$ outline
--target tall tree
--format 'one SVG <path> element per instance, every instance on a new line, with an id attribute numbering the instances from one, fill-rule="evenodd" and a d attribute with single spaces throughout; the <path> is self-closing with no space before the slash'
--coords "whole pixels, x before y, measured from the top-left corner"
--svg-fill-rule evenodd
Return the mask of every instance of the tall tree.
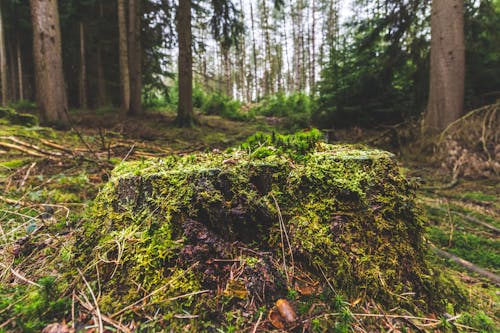
<path id="1" fill-rule="evenodd" d="M 432 0 L 431 28 L 430 83 L 428 105 L 424 120 L 424 132 L 431 133 L 438 133 L 463 114 L 464 102 L 465 60 L 464 25 L 464 0 Z"/>
<path id="2" fill-rule="evenodd" d="M 129 51 L 128 55 L 129 59 L 130 89 L 130 98 L 129 115 L 133 116 L 142 114 L 143 112 L 141 101 L 142 91 L 142 68 L 141 57 L 142 53 L 141 46 L 141 8 L 141 0 L 129 0 Z"/>
<path id="3" fill-rule="evenodd" d="M 1 94 L 0 105 L 5 105 L 8 99 L 7 78 L 7 57 L 5 43 L 4 29 L 3 16 L 3 2 L 4 1 L 0 0 L 0 76 Z"/>
<path id="4" fill-rule="evenodd" d="M 83 20 L 79 22 L 80 47 L 80 69 L 79 92 L 79 100 L 80 108 L 87 109 L 88 105 L 87 96 L 87 67 L 86 63 L 85 30 L 85 26 Z"/>
<path id="5" fill-rule="evenodd" d="M 192 95 L 193 88 L 192 75 L 192 53 L 191 8 L 191 0 L 181 0 L 179 2 L 177 14 L 177 28 L 179 53 L 178 66 L 179 96 L 178 105 L 177 122 L 180 127 L 192 127 L 195 123 L 195 118 L 193 110 Z"/>
<path id="6" fill-rule="evenodd" d="M 125 0 L 118 0 L 118 11 L 117 9 L 118 17 L 119 39 L 119 58 L 120 76 L 121 98 L 121 107 L 123 113 L 128 113 L 130 104 L 130 82 L 128 52 L 127 29 L 126 11 Z"/>
<path id="7" fill-rule="evenodd" d="M 58 8 L 57 0 L 30 0 L 33 29 L 33 51 L 35 70 L 36 92 L 36 98 L 40 114 L 40 120 L 42 124 L 57 125 L 63 127 L 67 127 L 69 123 L 66 111 L 67 107 L 67 100 L 63 70 L 61 46 L 61 37 Z"/>

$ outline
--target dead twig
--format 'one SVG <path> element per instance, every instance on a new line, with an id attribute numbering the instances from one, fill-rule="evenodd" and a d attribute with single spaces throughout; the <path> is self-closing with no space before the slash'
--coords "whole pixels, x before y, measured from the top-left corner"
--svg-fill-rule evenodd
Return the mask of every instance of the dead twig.
<path id="1" fill-rule="evenodd" d="M 288 284 L 291 285 L 291 278 L 294 274 L 294 268 L 295 266 L 293 253 L 289 237 L 286 228 L 278 202 L 273 194 L 270 194 L 274 202 L 277 209 L 280 228 L 281 240 L 282 249 L 283 265 Z M 288 273 L 286 262 L 286 255 L 285 246 L 284 242 L 286 238 L 287 245 L 290 254 L 291 262 L 291 266 L 290 268 L 291 272 L 291 277 L 290 277 Z"/>
<path id="2" fill-rule="evenodd" d="M 97 300 L 91 287 L 87 281 L 85 277 L 79 268 L 77 268 L 78 272 L 82 278 L 86 286 L 89 291 L 92 298 L 95 306 L 95 310 L 97 317 L 98 321 L 99 333 L 103 333 L 104 331 L 103 321 L 99 306 Z M 81 295 L 85 296 L 83 293 Z"/>
<path id="3" fill-rule="evenodd" d="M 19 279 L 27 283 L 40 288 L 42 287 L 41 285 L 37 283 L 30 280 L 23 276 L 18 272 L 11 267 L 9 267 L 4 264 L 0 262 L 0 266 L 4 268 L 6 270 L 10 270 L 11 273 Z"/>
<path id="4" fill-rule="evenodd" d="M 497 285 L 500 285 L 500 276 L 497 275 L 472 263 L 457 256 L 453 254 L 447 252 L 438 248 L 434 244 L 428 243 L 433 251 L 440 256 L 446 259 L 448 259 L 469 270 L 489 279 L 489 280 L 493 282 Z"/>
<path id="5" fill-rule="evenodd" d="M 262 319 L 263 313 L 264 312 L 260 312 L 258 319 L 252 331 L 252 333 L 256 333 Z"/>
<path id="6" fill-rule="evenodd" d="M 24 185 L 30 174 L 32 170 L 36 165 L 36 162 L 33 162 L 29 167 L 24 176 L 23 177 L 23 178 L 19 185 L 19 188 L 22 188 Z"/>
<path id="7" fill-rule="evenodd" d="M 70 149 L 68 148 L 53 142 L 48 140 L 43 139 L 39 139 L 42 144 L 47 146 L 61 151 L 66 153 L 70 155 L 74 155 L 74 152 Z"/>
<path id="8" fill-rule="evenodd" d="M 41 158 L 45 158 L 53 160 L 57 160 L 54 156 L 46 155 L 30 149 L 24 147 L 20 145 L 3 142 L 0 141 L 0 147 L 2 147 L 19 151 L 28 155 Z"/>
<path id="9" fill-rule="evenodd" d="M 127 306 L 111 315 L 110 314 L 110 318 L 113 318 L 131 309 L 145 300 L 160 292 L 168 287 L 174 282 L 178 280 L 182 275 L 179 275 L 161 287 L 157 289 L 145 296 L 133 303 Z M 196 262 L 188 268 L 185 272 L 187 272 L 194 268 L 199 263 L 197 262 Z"/>

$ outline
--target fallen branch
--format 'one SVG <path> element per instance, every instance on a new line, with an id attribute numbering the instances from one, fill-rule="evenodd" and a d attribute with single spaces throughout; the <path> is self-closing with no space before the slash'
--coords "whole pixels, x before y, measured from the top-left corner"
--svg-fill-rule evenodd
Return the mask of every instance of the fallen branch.
<path id="1" fill-rule="evenodd" d="M 55 143 L 51 141 L 43 139 L 40 139 L 40 142 L 45 145 L 52 148 L 57 149 L 71 155 L 74 155 L 74 152 L 68 148 L 65 147 L 61 145 Z"/>
<path id="2" fill-rule="evenodd" d="M 430 246 L 433 251 L 440 256 L 446 259 L 452 260 L 454 262 L 470 271 L 474 272 L 482 276 L 487 278 L 491 281 L 500 286 L 500 276 L 497 275 L 474 264 L 455 255 L 440 249 L 435 246 L 434 244 L 430 243 Z"/>
<path id="3" fill-rule="evenodd" d="M 42 154 L 42 153 L 26 148 L 20 145 L 3 142 L 0 141 L 0 147 L 2 147 L 19 151 L 28 155 L 36 157 L 45 158 L 53 160 L 57 160 L 54 156 Z"/>
<path id="4" fill-rule="evenodd" d="M 57 157 L 62 157 L 62 153 L 53 152 L 45 150 L 35 145 L 21 140 L 13 136 L 8 136 L 10 137 L 2 137 L 2 139 L 6 139 L 11 141 L 17 144 L 32 150 L 42 153 L 42 154 Z"/>
<path id="5" fill-rule="evenodd" d="M 500 233 L 500 229 L 494 226 L 480 220 L 469 215 L 467 215 L 457 212 L 452 212 L 455 214 L 470 222 L 481 225 L 482 226 L 488 229 L 489 229 L 495 233 L 498 234 Z"/>

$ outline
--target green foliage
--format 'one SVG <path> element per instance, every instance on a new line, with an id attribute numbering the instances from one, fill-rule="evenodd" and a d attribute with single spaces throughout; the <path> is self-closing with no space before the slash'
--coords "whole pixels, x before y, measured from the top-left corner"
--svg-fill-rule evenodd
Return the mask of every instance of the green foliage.
<path id="1" fill-rule="evenodd" d="M 305 128 L 310 125 L 312 111 L 314 107 L 314 103 L 310 96 L 303 93 L 294 93 L 288 96 L 283 93 L 279 93 L 267 97 L 252 109 L 256 114 L 271 117 L 282 117 L 286 118 L 285 127 L 296 130 Z"/>
<path id="2" fill-rule="evenodd" d="M 13 125 L 22 125 L 28 127 L 32 127 L 38 125 L 38 118 L 32 114 L 20 113 L 17 112 L 13 109 L 0 107 L 0 118 L 4 119 L 8 122 Z"/>
<path id="3" fill-rule="evenodd" d="M 478 311 L 478 312 L 474 314 L 466 313 L 461 314 L 457 321 L 459 323 L 467 326 L 476 328 L 480 330 L 480 332 L 498 332 L 498 323 L 495 323 L 495 320 L 491 318 L 482 311 Z"/>
<path id="4" fill-rule="evenodd" d="M 40 332 L 47 324 L 61 319 L 66 317 L 71 308 L 71 300 L 67 297 L 60 297 L 57 283 L 55 277 L 51 276 L 47 276 L 38 280 L 39 287 L 30 286 L 20 287 L 13 289 L 0 288 L 0 319 L 3 323 L 12 318 L 16 318 L 15 322 L 23 332 Z"/>
<path id="5" fill-rule="evenodd" d="M 330 58 L 322 73 L 322 79 L 319 85 L 320 96 L 317 109 L 313 117 L 315 123 L 324 127 L 343 127 L 355 125 L 368 126 L 379 124 L 397 123 L 410 116 L 418 116 L 426 102 L 428 67 L 427 63 L 428 51 L 428 32 L 425 28 L 427 19 L 428 1 L 418 1 L 414 0 L 405 2 L 389 0 L 384 5 L 377 8 L 372 7 L 373 14 L 367 18 L 354 18 L 347 36 L 330 51 Z M 362 7 L 373 6 L 374 2 L 362 1 L 357 4 Z"/>
<path id="6" fill-rule="evenodd" d="M 34 101 L 26 100 L 21 100 L 11 103 L 9 103 L 9 107 L 17 111 L 17 112 L 28 113 L 35 113 L 37 109 L 36 103 Z"/>
<path id="7" fill-rule="evenodd" d="M 500 87 L 500 7 L 498 1 L 490 0 L 480 1 L 478 7 L 475 1 L 469 0 L 465 2 L 465 29 L 464 27 L 466 46 L 466 107 L 471 108 L 476 108 L 483 105 L 495 103 L 500 97 L 500 93 L 497 88 Z"/>
<path id="8" fill-rule="evenodd" d="M 476 235 L 465 231 L 457 230 L 446 232 L 441 228 L 435 227 L 429 229 L 430 239 L 442 248 L 444 248 L 460 257 L 472 262 L 482 267 L 497 270 L 500 268 L 500 243 L 493 239 Z M 447 248 L 450 244 L 452 247 Z"/>
<path id="9" fill-rule="evenodd" d="M 248 121 L 254 118 L 253 113 L 246 113 L 241 111 L 241 102 L 236 100 L 232 100 L 228 97 L 222 94 L 215 93 L 208 96 L 205 101 L 201 108 L 202 112 L 207 115 L 217 115 L 231 120 L 242 121 Z"/>
<path id="10" fill-rule="evenodd" d="M 398 123 L 410 117 L 417 117 L 424 111 L 427 99 L 429 69 L 428 62 L 430 43 L 430 1 L 406 1 L 386 0 L 383 5 L 376 7 L 373 1 L 357 1 L 357 7 L 371 10 L 371 15 L 354 18 L 343 41 L 337 41 L 335 46 L 331 49 L 328 62 L 324 68 L 319 86 L 320 98 L 313 119 L 315 124 L 324 127 L 368 126 Z M 498 5 L 495 9 L 494 1 L 477 1 L 467 0 L 465 5 L 466 73 L 466 103 L 469 108 L 494 102 L 499 97 L 497 88 L 500 84 L 500 18 Z"/>
<path id="11" fill-rule="evenodd" d="M 268 134 L 260 133 L 260 132 L 248 138 L 245 142 L 241 144 L 241 149 L 248 151 L 251 156 L 258 158 L 264 158 L 268 156 L 279 154 L 286 154 L 292 158 L 300 161 L 306 155 L 315 149 L 317 143 L 323 138 L 323 134 L 318 129 L 313 129 L 309 131 L 298 132 L 292 135 L 284 135 L 276 133 Z"/>

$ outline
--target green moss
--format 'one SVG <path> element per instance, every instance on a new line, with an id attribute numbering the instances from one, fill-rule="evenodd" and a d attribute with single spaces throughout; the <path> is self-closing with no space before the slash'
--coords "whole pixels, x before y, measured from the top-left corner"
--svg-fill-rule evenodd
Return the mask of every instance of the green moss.
<path id="1" fill-rule="evenodd" d="M 1 173 L 2 169 L 7 169 L 11 170 L 12 169 L 16 169 L 21 167 L 29 163 L 29 160 L 25 159 L 10 159 L 10 160 L 2 162 L 0 162 L 0 171 Z"/>
<path id="2" fill-rule="evenodd" d="M 222 302 L 226 313 L 237 313 L 247 300 L 219 295 L 234 277 L 234 269 L 238 268 L 238 277 L 258 306 L 269 306 L 278 298 L 288 294 L 293 286 L 288 285 L 283 263 L 273 264 L 282 254 L 283 229 L 279 222 L 282 217 L 289 238 L 294 260 L 286 253 L 287 265 L 296 264 L 296 269 L 311 272 L 317 282 L 328 279 L 333 287 L 348 298 L 372 298 L 389 307 L 397 306 L 418 311 L 442 309 L 446 299 L 455 301 L 460 307 L 461 294 L 451 282 L 434 273 L 427 264 L 423 244 L 423 224 L 414 203 L 414 189 L 399 172 L 392 154 L 359 146 L 333 146 L 318 142 L 318 131 L 294 137 L 274 136 L 256 136 L 240 148 L 217 154 L 199 154 L 123 163 L 116 167 L 110 180 L 100 193 L 89 217 L 83 224 L 81 239 L 76 242 L 74 265 L 88 268 L 89 280 L 95 279 L 98 266 L 103 300 L 101 306 L 106 313 L 112 313 L 154 292 L 153 306 L 141 308 L 139 315 L 158 309 L 164 316 L 163 326 L 176 330 L 183 324 L 172 315 L 181 312 L 199 316 L 192 324 L 192 330 L 226 325 L 241 328 L 244 324 L 214 315 Z M 172 297 L 206 289 L 204 294 L 170 301 Z M 242 249 L 251 249 L 251 253 L 244 254 Z"/>
<path id="3" fill-rule="evenodd" d="M 36 126 L 38 123 L 38 118 L 35 116 L 31 114 L 22 113 L 18 113 L 14 110 L 9 108 L 0 108 L 0 118 L 2 118 L 8 120 L 10 124 L 17 125 L 21 125 L 29 127 Z"/>

